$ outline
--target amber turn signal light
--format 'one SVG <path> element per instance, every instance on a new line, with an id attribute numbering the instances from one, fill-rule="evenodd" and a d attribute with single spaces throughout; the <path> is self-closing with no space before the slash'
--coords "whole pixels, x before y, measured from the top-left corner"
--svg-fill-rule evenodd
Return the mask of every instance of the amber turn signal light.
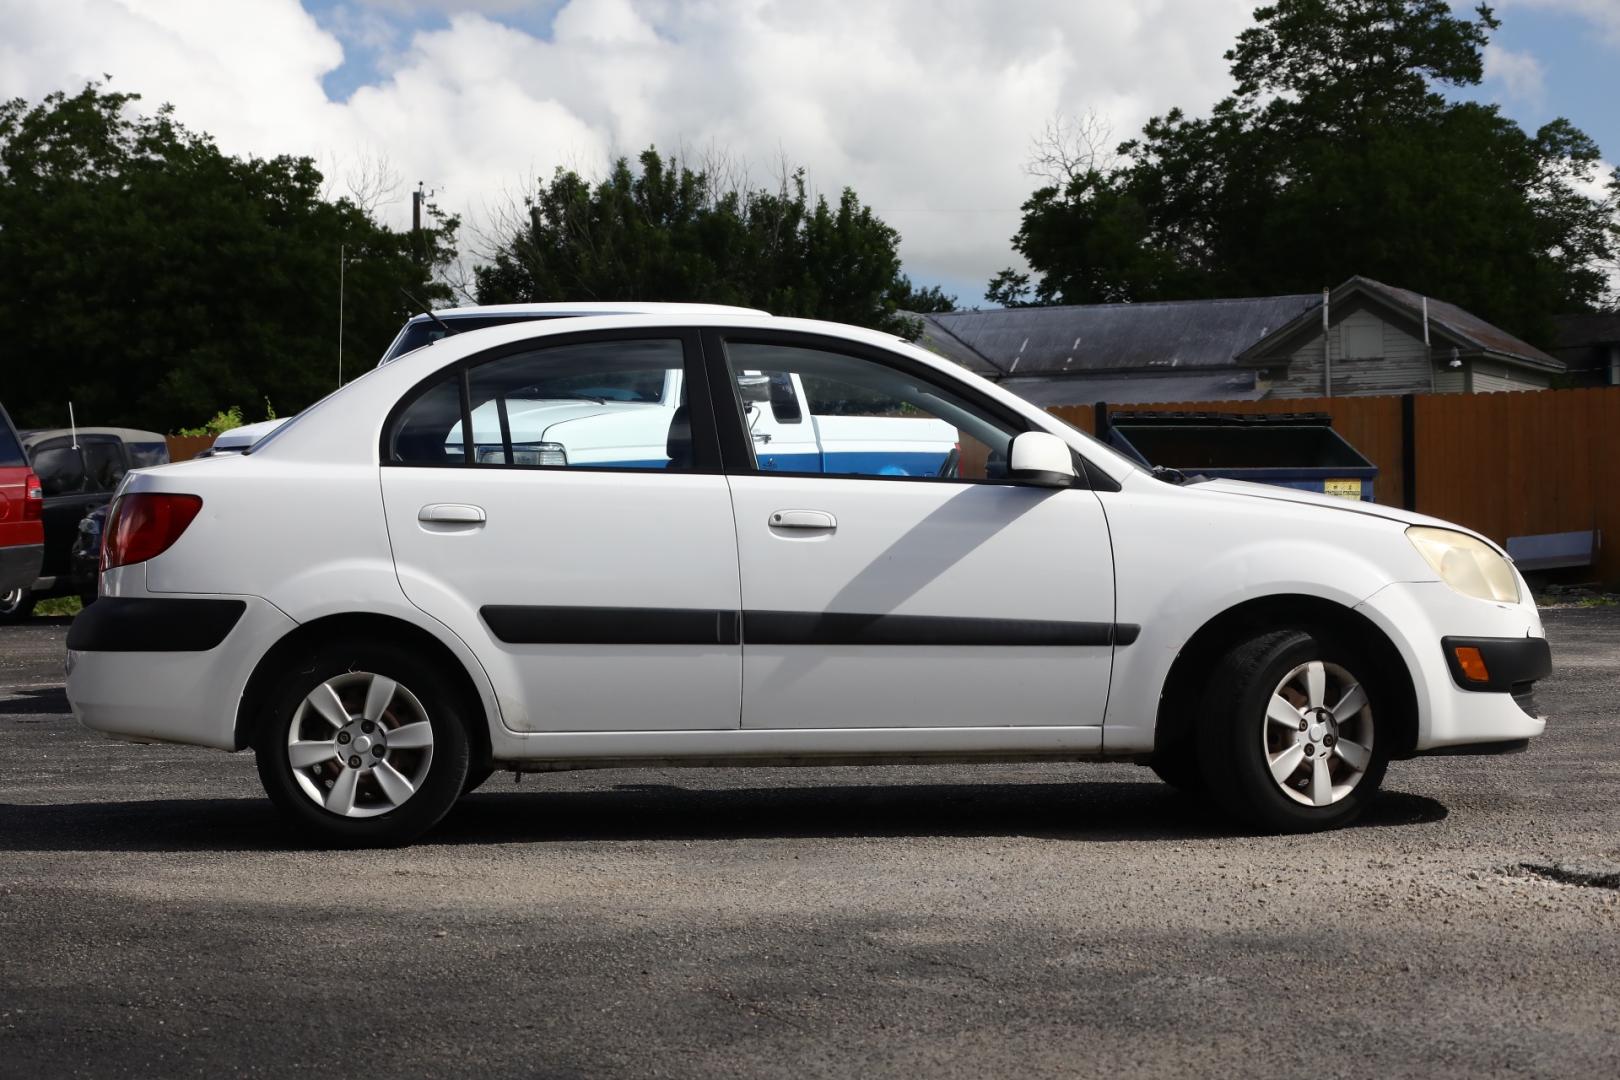
<path id="1" fill-rule="evenodd" d="M 1459 646 L 1454 649 L 1454 653 L 1461 669 L 1467 679 L 1472 682 L 1488 683 L 1490 679 L 1488 669 L 1479 649 L 1475 647 Z"/>

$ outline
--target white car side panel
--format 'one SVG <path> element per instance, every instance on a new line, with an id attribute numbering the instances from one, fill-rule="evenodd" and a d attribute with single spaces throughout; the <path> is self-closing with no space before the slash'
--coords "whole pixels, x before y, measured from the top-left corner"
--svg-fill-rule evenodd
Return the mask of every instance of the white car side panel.
<path id="1" fill-rule="evenodd" d="M 758 475 L 731 478 L 746 612 L 830 613 L 1112 623 L 1112 571 L 1106 526 L 1093 492 L 1004 485 Z M 1107 645 L 1029 648 L 916 644 L 877 646 L 746 643 L 744 649 L 744 727 L 787 728 L 934 726 L 1099 724 L 1107 694 L 1111 651 Z M 772 515 L 781 510 L 812 510 L 831 514 L 837 525 L 831 532 L 773 528 Z"/>
<path id="2" fill-rule="evenodd" d="M 388 522 L 401 587 L 410 600 L 472 646 L 498 690 L 504 724 L 516 731 L 666 730 L 736 728 L 739 720 L 741 651 L 738 645 L 526 644 L 499 641 L 479 613 L 484 606 L 687 609 L 737 612 L 739 605 L 736 546 L 725 478 L 667 471 L 533 470 L 389 467 L 381 470 Z M 443 526 L 418 521 L 419 508 L 436 502 L 480 506 L 488 517 L 482 525 Z"/>

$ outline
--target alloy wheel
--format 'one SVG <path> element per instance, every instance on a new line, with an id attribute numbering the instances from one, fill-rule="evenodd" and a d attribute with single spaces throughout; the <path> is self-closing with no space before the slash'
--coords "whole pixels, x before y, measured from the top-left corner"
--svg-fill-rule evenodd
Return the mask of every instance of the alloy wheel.
<path id="1" fill-rule="evenodd" d="M 417 792 L 429 775 L 434 749 L 433 728 L 419 699 L 398 681 L 376 673 L 354 671 L 331 677 L 314 688 L 300 703 L 288 729 L 287 756 L 296 783 L 308 798 L 331 813 L 350 818 L 374 817 L 399 808 Z"/>
<path id="2" fill-rule="evenodd" d="M 1293 668 L 1278 684 L 1268 702 L 1261 743 L 1272 778 L 1287 797 L 1303 806 L 1326 807 L 1348 797 L 1362 780 L 1372 760 L 1374 725 L 1370 701 L 1360 682 L 1342 666 L 1321 661 L 1310 661 Z"/>

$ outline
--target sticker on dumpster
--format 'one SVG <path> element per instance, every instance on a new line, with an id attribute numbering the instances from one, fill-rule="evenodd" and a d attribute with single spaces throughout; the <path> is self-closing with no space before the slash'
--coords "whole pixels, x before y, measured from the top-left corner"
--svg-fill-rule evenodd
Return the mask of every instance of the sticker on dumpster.
<path id="1" fill-rule="evenodd" d="M 1325 481 L 1324 488 L 1325 494 L 1356 500 L 1360 500 L 1362 496 L 1362 481 L 1358 479 L 1331 479 Z"/>

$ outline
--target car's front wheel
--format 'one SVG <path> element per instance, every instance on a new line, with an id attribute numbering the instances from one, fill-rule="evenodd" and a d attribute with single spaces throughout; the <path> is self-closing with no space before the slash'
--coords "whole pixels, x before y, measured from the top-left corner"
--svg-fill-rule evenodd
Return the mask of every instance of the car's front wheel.
<path id="1" fill-rule="evenodd" d="M 407 843 L 437 823 L 460 796 L 468 768 L 469 746 L 460 700 L 453 683 L 432 662 L 407 650 L 386 644 L 360 645 L 331 644 L 290 665 L 260 716 L 255 747 L 260 778 L 271 799 L 305 828 L 327 839 L 354 844 Z"/>
<path id="2" fill-rule="evenodd" d="M 1284 630 L 1257 635 L 1237 646 L 1220 662 L 1206 688 L 1198 728 L 1198 747 L 1204 777 L 1211 795 L 1233 816 L 1269 831 L 1299 831 L 1339 827 L 1357 818 L 1377 792 L 1388 763 L 1388 733 L 1377 730 L 1377 715 L 1387 707 L 1377 676 L 1366 659 L 1350 646 L 1300 630 Z"/>

